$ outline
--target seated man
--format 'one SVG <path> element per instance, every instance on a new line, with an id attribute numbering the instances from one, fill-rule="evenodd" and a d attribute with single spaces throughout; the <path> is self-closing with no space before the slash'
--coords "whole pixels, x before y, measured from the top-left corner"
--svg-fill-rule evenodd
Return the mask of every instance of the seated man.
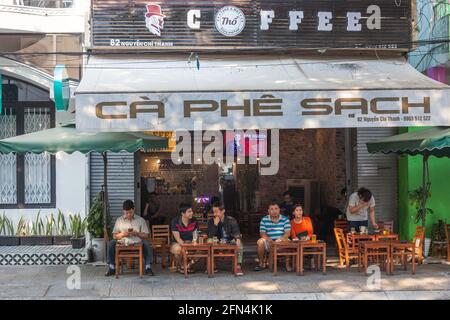
<path id="1" fill-rule="evenodd" d="M 188 204 L 181 204 L 179 208 L 179 215 L 172 220 L 171 227 L 172 233 L 175 240 L 170 249 L 170 252 L 175 256 L 175 260 L 178 264 L 178 272 L 184 273 L 181 267 L 181 253 L 182 249 L 181 245 L 186 242 L 192 242 L 194 237 L 194 232 L 198 234 L 199 227 L 197 221 L 193 217 L 193 213 L 192 206 Z M 193 264 L 193 262 L 189 262 L 188 270 Z"/>
<path id="2" fill-rule="evenodd" d="M 280 209 L 279 205 L 275 202 L 271 202 L 268 211 L 268 215 L 262 218 L 260 225 L 260 238 L 257 243 L 258 250 L 259 264 L 255 269 L 255 271 L 259 271 L 263 270 L 266 266 L 264 264 L 264 259 L 265 255 L 269 253 L 271 245 L 274 241 L 284 241 L 288 240 L 290 235 L 291 227 L 289 219 L 285 216 L 280 214 Z"/>
<path id="3" fill-rule="evenodd" d="M 208 221 L 208 226 L 207 232 L 209 238 L 217 237 L 220 241 L 221 240 L 228 242 L 235 241 L 237 246 L 239 246 L 238 261 L 238 265 L 235 271 L 237 276 L 242 276 L 243 274 L 241 267 L 243 258 L 243 247 L 241 241 L 241 235 L 240 231 L 239 226 L 235 218 L 227 215 L 225 215 L 225 210 L 224 206 L 217 202 L 212 205 L 214 217 Z"/>
<path id="4" fill-rule="evenodd" d="M 113 238 L 108 245 L 107 260 L 108 270 L 105 276 L 110 276 L 115 274 L 115 255 L 116 251 L 115 249 L 117 242 L 121 242 L 125 244 L 129 244 L 142 243 L 143 247 L 143 252 L 145 264 L 145 274 L 152 276 L 154 275 L 151 268 L 152 256 L 152 249 L 148 241 L 149 232 L 146 221 L 142 217 L 135 215 L 134 204 L 130 199 L 123 202 L 123 215 L 117 219 L 113 230 Z"/>

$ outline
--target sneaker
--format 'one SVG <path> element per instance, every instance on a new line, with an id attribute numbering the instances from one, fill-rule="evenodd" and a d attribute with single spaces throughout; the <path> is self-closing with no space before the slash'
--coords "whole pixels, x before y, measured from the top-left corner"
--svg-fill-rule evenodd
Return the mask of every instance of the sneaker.
<path id="1" fill-rule="evenodd" d="M 243 276 L 244 274 L 240 266 L 237 266 L 235 272 L 236 276 Z"/>
<path id="2" fill-rule="evenodd" d="M 254 271 L 257 271 L 258 272 L 263 270 L 265 268 L 263 267 L 258 265 L 258 267 L 257 265 L 254 269 Z"/>
<path id="3" fill-rule="evenodd" d="M 115 275 L 115 269 L 109 268 L 108 269 L 108 270 L 105 274 L 106 278 L 107 277 Z"/>
<path id="4" fill-rule="evenodd" d="M 145 268 L 145 275 L 152 276 L 154 276 L 154 274 L 151 268 L 147 268 L 146 270 Z"/>

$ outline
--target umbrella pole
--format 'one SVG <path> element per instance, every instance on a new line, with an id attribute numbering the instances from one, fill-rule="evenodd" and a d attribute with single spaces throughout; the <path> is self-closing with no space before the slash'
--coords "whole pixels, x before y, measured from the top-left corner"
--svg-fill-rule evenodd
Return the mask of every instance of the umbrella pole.
<path id="1" fill-rule="evenodd" d="M 428 161 L 428 155 L 424 155 L 423 158 L 423 171 L 422 184 L 423 182 L 422 189 L 422 209 L 421 207 L 422 213 L 422 226 L 425 227 L 426 219 L 426 204 L 429 192 L 429 188 Z"/>
<path id="2" fill-rule="evenodd" d="M 107 177 L 107 153 L 102 151 L 102 155 L 104 164 L 104 184 L 103 205 L 103 212 L 104 238 L 105 244 L 104 249 L 105 247 L 104 254 L 105 260 L 106 262 L 107 252 L 107 245 L 109 234 L 108 236 L 107 221 L 107 212 L 108 198 Z"/>

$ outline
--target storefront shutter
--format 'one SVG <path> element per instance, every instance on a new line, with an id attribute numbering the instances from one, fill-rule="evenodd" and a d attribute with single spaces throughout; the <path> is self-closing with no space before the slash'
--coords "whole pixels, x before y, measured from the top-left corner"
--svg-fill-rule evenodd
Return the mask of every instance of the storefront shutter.
<path id="1" fill-rule="evenodd" d="M 135 200 L 135 184 L 134 153 L 108 153 L 108 186 L 110 209 L 111 217 L 113 223 L 122 213 L 122 205 L 123 201 L 128 199 Z M 91 153 L 90 158 L 90 194 L 91 202 L 101 190 L 103 183 L 103 169 L 104 167 L 102 155 L 98 153 Z"/>
<path id="2" fill-rule="evenodd" d="M 366 145 L 367 142 L 398 134 L 397 128 L 357 128 L 357 185 L 359 187 L 365 187 L 371 190 L 375 198 L 376 204 L 376 220 L 393 220 L 395 229 L 398 230 L 398 196 L 397 155 L 373 154 L 368 153 Z"/>

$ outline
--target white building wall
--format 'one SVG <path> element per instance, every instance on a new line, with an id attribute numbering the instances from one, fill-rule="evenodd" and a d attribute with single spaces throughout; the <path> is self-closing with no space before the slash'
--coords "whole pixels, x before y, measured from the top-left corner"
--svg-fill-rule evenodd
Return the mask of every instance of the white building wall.
<path id="1" fill-rule="evenodd" d="M 86 172 L 88 163 L 86 156 L 77 152 L 72 154 L 60 153 L 56 154 L 56 183 L 55 187 L 56 195 L 56 204 L 54 208 L 36 209 L 0 209 L 0 213 L 5 213 L 7 217 L 13 220 L 16 229 L 19 220 L 22 216 L 29 221 L 34 220 L 39 210 L 41 219 L 53 213 L 56 219 L 59 208 L 65 215 L 67 224 L 69 223 L 68 216 L 70 214 L 80 213 L 83 217 L 87 215 L 86 191 L 88 183 Z"/>

